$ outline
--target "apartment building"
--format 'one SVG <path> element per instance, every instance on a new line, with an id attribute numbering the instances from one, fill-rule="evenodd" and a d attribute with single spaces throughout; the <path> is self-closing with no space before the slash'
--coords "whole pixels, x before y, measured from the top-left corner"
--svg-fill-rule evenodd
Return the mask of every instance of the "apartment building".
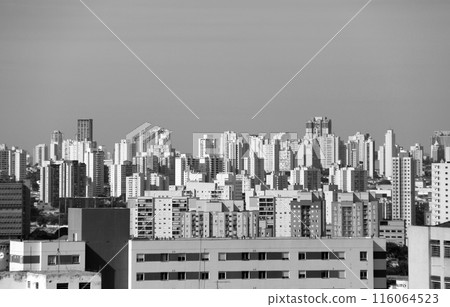
<path id="1" fill-rule="evenodd" d="M 129 289 L 194 289 L 198 288 L 217 289 L 281 289 L 316 288 L 320 289 L 331 288 L 353 289 L 368 288 L 386 288 L 386 263 L 385 240 L 376 238 L 330 239 L 277 238 L 240 239 L 207 239 L 147 240 L 138 239 L 129 241 Z"/>

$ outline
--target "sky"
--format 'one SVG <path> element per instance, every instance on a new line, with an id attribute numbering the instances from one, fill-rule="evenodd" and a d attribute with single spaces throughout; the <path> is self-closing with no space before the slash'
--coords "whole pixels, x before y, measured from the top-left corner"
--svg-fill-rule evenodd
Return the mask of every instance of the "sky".
<path id="1" fill-rule="evenodd" d="M 325 116 L 332 119 L 334 132 L 345 139 L 356 132 L 369 133 L 375 138 L 377 147 L 383 144 L 386 129 L 394 129 L 399 144 L 408 147 L 419 141 L 429 153 L 430 137 L 435 130 L 450 130 L 449 116 L 450 112 L 450 0 L 374 0 L 262 111 L 252 120 L 256 112 L 368 1 L 359 0 L 83 0 L 197 115 L 199 120 L 163 86 L 78 0 L 1 0 L 0 8 L 0 144 L 15 145 L 31 151 L 36 144 L 49 143 L 52 130 L 61 130 L 66 138 L 74 138 L 77 118 L 94 118 L 94 138 L 112 152 L 113 144 L 142 123 L 149 122 L 173 131 L 173 145 L 183 152 L 192 152 L 192 132 L 218 132 L 228 130 L 250 133 L 288 131 L 304 135 L 306 121 L 315 116 Z"/>

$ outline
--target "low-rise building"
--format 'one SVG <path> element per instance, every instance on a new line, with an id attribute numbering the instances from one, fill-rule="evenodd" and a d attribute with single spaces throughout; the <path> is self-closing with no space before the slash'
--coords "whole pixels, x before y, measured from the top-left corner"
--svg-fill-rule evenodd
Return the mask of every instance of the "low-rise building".
<path id="1" fill-rule="evenodd" d="M 409 285 L 409 289 L 450 289 L 450 221 L 442 224 L 434 226 L 408 226 L 408 251 Z"/>
<path id="2" fill-rule="evenodd" d="M 259 238 L 255 239 L 201 239 L 153 240 L 138 239 L 129 241 L 129 273 L 128 284 L 130 289 L 188 289 L 201 288 L 258 289 L 339 288 L 346 289 L 375 288 L 386 288 L 386 259 L 385 240 L 376 238 L 330 239 L 282 238 Z"/>
<path id="3" fill-rule="evenodd" d="M 35 272 L 25 271 L 12 271 L 10 272 L 0 272 L 0 289 L 101 289 L 101 276 L 95 272 L 75 271 L 63 271 L 59 272 L 55 271 L 39 271 Z"/>

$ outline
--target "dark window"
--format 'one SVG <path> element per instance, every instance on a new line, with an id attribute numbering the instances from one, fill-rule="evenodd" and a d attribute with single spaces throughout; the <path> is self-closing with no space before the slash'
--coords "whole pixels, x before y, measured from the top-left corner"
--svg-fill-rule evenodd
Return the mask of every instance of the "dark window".
<path id="1" fill-rule="evenodd" d="M 267 256 L 265 252 L 262 252 L 258 253 L 258 260 L 266 260 Z"/>
<path id="2" fill-rule="evenodd" d="M 242 253 L 242 260 L 246 261 L 249 260 L 250 260 L 250 254 L 248 253 Z"/>
<path id="3" fill-rule="evenodd" d="M 367 252 L 365 251 L 361 251 L 360 254 L 360 261 L 367 261 Z"/>
<path id="4" fill-rule="evenodd" d="M 302 252 L 301 251 L 298 255 L 298 259 L 301 260 L 305 260 L 306 258 L 306 253 Z"/>
<path id="5" fill-rule="evenodd" d="M 329 253 L 327 252 L 322 252 L 321 255 L 321 259 L 324 260 L 328 260 L 329 258 Z"/>
<path id="6" fill-rule="evenodd" d="M 218 279 L 221 280 L 225 279 L 226 277 L 225 272 L 219 272 L 218 275 Z"/>
<path id="7" fill-rule="evenodd" d="M 299 279 L 305 279 L 306 277 L 306 271 L 299 271 Z"/>
<path id="8" fill-rule="evenodd" d="M 136 276 L 136 280 L 139 281 L 143 281 L 144 279 L 144 274 L 142 273 L 137 273 Z"/>
<path id="9" fill-rule="evenodd" d="M 69 287 L 69 283 L 57 283 L 56 288 L 57 289 L 68 289 Z"/>
<path id="10" fill-rule="evenodd" d="M 185 280 L 186 278 L 186 273 L 184 272 L 178 272 L 178 280 Z"/>
<path id="11" fill-rule="evenodd" d="M 361 270 L 360 273 L 360 279 L 363 280 L 367 280 L 368 276 L 367 275 L 367 270 Z"/>
<path id="12" fill-rule="evenodd" d="M 258 278 L 261 279 L 266 279 L 267 277 L 266 271 L 259 271 L 258 274 Z"/>
<path id="13" fill-rule="evenodd" d="M 201 280 L 208 280 L 209 278 L 209 272 L 201 272 L 200 276 Z"/>
<path id="14" fill-rule="evenodd" d="M 89 289 L 91 288 L 91 284 L 89 282 L 85 283 L 84 282 L 80 282 L 79 285 L 79 289 Z"/>
<path id="15" fill-rule="evenodd" d="M 242 279 L 249 279 L 249 271 L 242 271 L 241 276 L 242 274 Z"/>
<path id="16" fill-rule="evenodd" d="M 329 271 L 321 271 L 321 278 L 329 278 Z"/>
<path id="17" fill-rule="evenodd" d="M 161 272 L 160 275 L 160 280 L 164 281 L 169 279 L 169 274 L 166 272 Z"/>

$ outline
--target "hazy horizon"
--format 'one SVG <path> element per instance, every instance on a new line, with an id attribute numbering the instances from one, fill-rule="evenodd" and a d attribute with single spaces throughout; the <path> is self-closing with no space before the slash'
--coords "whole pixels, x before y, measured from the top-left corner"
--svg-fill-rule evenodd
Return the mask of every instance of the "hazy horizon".
<path id="1" fill-rule="evenodd" d="M 285 90 L 252 121 L 252 116 L 368 1 L 364 0 L 193 0 L 189 1 L 177 0 L 83 0 L 199 117 L 199 121 L 148 71 L 131 54 L 79 1 L 38 0 L 0 1 L 0 98 L 2 105 L 0 116 L 0 143 L 19 146 L 31 152 L 36 144 L 49 143 L 52 130 L 61 130 L 67 139 L 75 137 L 77 118 L 94 118 L 94 138 L 112 152 L 114 143 L 145 121 L 172 130 L 173 147 L 183 152 L 192 152 L 192 133 L 231 131 L 252 133 L 287 131 L 304 135 L 306 121 L 315 116 L 325 116 L 333 120 L 333 132 L 344 139 L 357 132 L 370 133 L 376 141 L 376 148 L 384 143 L 386 129 L 395 129 L 397 143 L 406 148 L 420 142 L 429 153 L 431 136 L 435 130 L 449 130 L 450 64 L 450 2 L 442 0 L 373 0 Z"/>

